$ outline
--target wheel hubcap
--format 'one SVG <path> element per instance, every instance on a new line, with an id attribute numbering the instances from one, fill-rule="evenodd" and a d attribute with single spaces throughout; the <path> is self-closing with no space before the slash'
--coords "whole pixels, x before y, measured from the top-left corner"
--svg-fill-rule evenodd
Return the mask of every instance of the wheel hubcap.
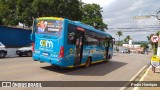
<path id="1" fill-rule="evenodd" d="M 32 56 L 31 51 L 30 53 L 29 51 L 28 56 Z"/>
<path id="2" fill-rule="evenodd" d="M 0 53 L 0 57 L 4 57 L 5 56 L 4 53 Z"/>

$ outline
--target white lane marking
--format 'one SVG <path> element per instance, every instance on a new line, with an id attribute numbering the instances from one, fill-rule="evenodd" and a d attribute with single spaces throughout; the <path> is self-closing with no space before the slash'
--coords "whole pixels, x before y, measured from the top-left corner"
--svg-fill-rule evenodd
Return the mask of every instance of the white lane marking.
<path id="1" fill-rule="evenodd" d="M 139 75 L 147 66 L 146 64 L 140 71 L 139 69 L 139 72 L 134 75 L 129 81 L 134 81 Z M 125 90 L 127 87 L 129 83 L 129 82 L 125 84 L 124 87 L 121 87 L 120 90 Z"/>
<path id="2" fill-rule="evenodd" d="M 144 79 L 147 75 L 149 71 L 152 66 L 150 66 L 146 71 L 145 73 L 140 80 L 141 81 L 145 80 Z M 133 90 L 138 90 L 140 88 L 138 87 L 134 87 Z"/>

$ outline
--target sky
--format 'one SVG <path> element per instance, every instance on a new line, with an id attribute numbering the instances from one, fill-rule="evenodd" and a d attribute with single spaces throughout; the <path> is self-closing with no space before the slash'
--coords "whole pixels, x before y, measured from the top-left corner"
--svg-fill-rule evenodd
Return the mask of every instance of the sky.
<path id="1" fill-rule="evenodd" d="M 115 35 L 117 31 L 122 31 L 123 35 L 121 38 L 122 41 L 126 36 L 130 35 L 133 41 L 147 41 L 147 36 L 151 35 L 149 34 L 155 34 L 159 29 L 160 31 L 160 23 L 154 15 L 159 11 L 160 11 L 160 0 L 83 0 L 81 1 L 90 4 L 94 3 L 99 4 L 103 9 L 101 10 L 103 10 L 102 14 L 104 23 L 108 24 L 108 28 L 109 28 L 106 32 L 110 34 L 117 40 L 118 40 L 118 36 L 116 35 Z M 138 16 L 143 16 L 145 15 L 153 15 L 149 18 L 137 19 L 133 19 L 133 17 Z"/>

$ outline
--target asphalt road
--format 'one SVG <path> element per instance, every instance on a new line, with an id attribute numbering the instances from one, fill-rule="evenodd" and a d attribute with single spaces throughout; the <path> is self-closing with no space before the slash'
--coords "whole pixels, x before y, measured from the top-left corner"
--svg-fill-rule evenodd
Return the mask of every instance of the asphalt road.
<path id="1" fill-rule="evenodd" d="M 0 81 L 128 81 L 142 68 L 149 63 L 149 59 L 150 57 L 149 55 L 137 54 L 131 54 L 115 53 L 113 57 L 113 59 L 111 59 L 109 63 L 104 63 L 106 62 L 95 64 L 88 68 L 81 67 L 73 68 L 62 68 L 56 67 L 46 63 L 42 63 L 35 61 L 33 61 L 31 57 L 16 57 L 18 56 L 12 57 L 8 57 L 4 59 L 0 59 Z M 63 87 L 59 88 L 57 87 L 51 88 L 47 87 L 49 88 L 0 88 L 0 90 L 6 90 L 11 89 L 11 90 L 15 89 L 24 90 L 45 90 L 43 89 L 50 90 L 75 90 L 80 90 L 84 89 L 91 90 L 118 90 L 122 87 Z"/>

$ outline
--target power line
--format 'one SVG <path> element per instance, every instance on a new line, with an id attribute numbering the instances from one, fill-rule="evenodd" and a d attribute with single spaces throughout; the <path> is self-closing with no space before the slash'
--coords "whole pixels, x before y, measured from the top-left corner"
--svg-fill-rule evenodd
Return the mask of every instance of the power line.
<path id="1" fill-rule="evenodd" d="M 123 29 L 130 30 L 137 30 L 142 29 L 149 30 L 147 29 L 156 30 L 154 29 L 160 30 L 160 27 L 133 27 L 135 28 L 131 27 L 126 27 L 128 28 L 108 28 L 108 30 L 125 30 Z"/>
<path id="2" fill-rule="evenodd" d="M 114 28 L 113 29 L 115 28 L 122 29 L 129 29 L 142 28 L 159 28 L 160 30 L 160 26 L 158 25 L 153 25 L 155 26 L 150 25 L 152 26 L 146 25 L 144 26 L 127 26 L 119 27 L 115 27 L 111 26 L 113 27 L 107 27 L 110 29 Z"/>
<path id="3" fill-rule="evenodd" d="M 123 8 L 112 10 L 104 12 L 102 13 L 112 12 L 121 10 L 126 9 L 128 8 L 137 6 L 150 3 L 157 1 L 159 0 L 153 0 L 155 1 L 151 1 L 139 4 L 131 6 L 130 6 Z"/>
<path id="4" fill-rule="evenodd" d="M 117 31 L 122 30 L 160 30 L 160 28 L 111 28 L 107 29 L 110 31 L 110 30 L 114 31 L 115 30 L 119 30 Z"/>
<path id="5" fill-rule="evenodd" d="M 104 20 L 107 21 L 113 21 L 118 20 L 116 21 L 121 20 L 126 20 L 124 19 L 132 20 L 130 19 L 135 20 L 133 18 L 134 16 L 130 17 L 124 18 L 113 19 L 109 20 Z M 146 19 L 148 19 L 147 17 Z M 155 22 L 157 22 L 156 20 Z"/>
<path id="6" fill-rule="evenodd" d="M 133 17 L 129 17 L 125 18 L 120 18 L 116 19 L 106 20 L 104 21 L 112 21 L 119 20 L 130 19 L 134 20 Z M 147 17 L 147 19 L 148 19 L 148 18 Z"/>
<path id="7" fill-rule="evenodd" d="M 132 24 L 129 25 L 125 24 L 127 25 L 123 24 L 119 25 L 118 24 L 116 25 L 109 25 L 109 27 L 112 26 L 112 27 L 115 26 L 160 26 L 158 25 L 130 25 Z"/>
<path id="8" fill-rule="evenodd" d="M 108 31 L 115 31 L 119 30 L 117 31 L 128 30 L 135 30 L 133 31 L 140 30 L 160 30 L 159 28 L 129 28 L 131 29 L 125 28 L 109 28 Z"/>
<path id="9" fill-rule="evenodd" d="M 121 29 L 117 28 L 118 29 L 114 28 L 116 29 L 107 29 L 109 30 L 113 30 L 111 31 L 116 30 L 135 30 L 133 31 L 140 30 L 145 30 L 143 29 L 148 30 L 160 30 L 160 29 L 156 28 L 132 28 L 134 29 L 130 28 L 131 29 L 126 28 L 122 29 L 121 27 Z"/>
<path id="10" fill-rule="evenodd" d="M 148 31 L 144 30 L 138 30 L 134 31 L 136 30 L 130 31 L 125 30 L 121 32 L 156 32 L 160 30 L 146 30 Z M 116 30 L 112 31 L 107 31 L 105 32 L 109 33 L 117 32 L 119 30 Z"/>
<path id="11" fill-rule="evenodd" d="M 132 19 L 134 17 L 127 17 L 129 18 L 125 18 L 115 19 L 108 20 L 106 21 L 110 21 L 121 20 L 128 19 Z"/>

